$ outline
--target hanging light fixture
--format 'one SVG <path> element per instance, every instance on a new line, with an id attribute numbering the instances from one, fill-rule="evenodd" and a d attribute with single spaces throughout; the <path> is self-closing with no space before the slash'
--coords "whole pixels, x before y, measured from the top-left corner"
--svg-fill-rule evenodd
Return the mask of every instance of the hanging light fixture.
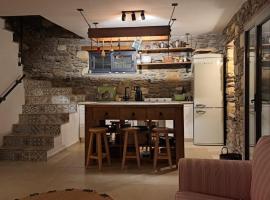
<path id="1" fill-rule="evenodd" d="M 131 16 L 132 21 L 136 21 L 136 15 L 137 13 L 140 14 L 142 20 L 145 20 L 146 16 L 145 18 L 145 11 L 143 10 L 132 10 L 128 11 L 122 11 L 122 15 L 121 17 L 122 21 L 126 21 L 126 14 L 130 14 Z"/>
<path id="2" fill-rule="evenodd" d="M 134 13 L 133 11 L 131 15 L 132 21 L 136 21 L 136 16 L 135 12 Z"/>
<path id="3" fill-rule="evenodd" d="M 144 20 L 145 20 L 145 14 L 143 9 L 141 12 L 141 19 Z"/>
<path id="4" fill-rule="evenodd" d="M 126 19 L 126 14 L 123 10 L 122 12 L 122 21 L 125 21 Z"/>

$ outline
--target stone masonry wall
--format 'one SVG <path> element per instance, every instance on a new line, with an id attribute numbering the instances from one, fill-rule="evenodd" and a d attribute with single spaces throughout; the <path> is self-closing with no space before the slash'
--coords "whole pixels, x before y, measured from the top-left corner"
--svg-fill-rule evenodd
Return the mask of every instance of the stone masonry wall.
<path id="1" fill-rule="evenodd" d="M 244 153 L 244 27 L 246 23 L 259 13 L 261 9 L 270 3 L 270 0 L 247 0 L 242 6 L 238 12 L 234 15 L 223 32 L 225 39 L 225 45 L 233 41 L 234 41 L 235 50 L 234 55 L 234 72 L 233 76 L 227 77 L 229 83 L 226 90 L 227 92 L 228 110 L 227 129 L 228 133 L 227 138 L 227 144 L 231 150 L 237 150 Z"/>
<path id="2" fill-rule="evenodd" d="M 132 88 L 136 85 L 141 86 L 145 97 L 173 97 L 173 94 L 179 93 L 183 90 L 192 95 L 192 73 L 187 72 L 186 69 L 170 69 L 140 70 L 135 74 L 108 74 L 102 75 L 92 74 L 88 74 L 89 66 L 89 54 L 85 51 L 81 51 L 81 46 L 90 46 L 89 40 L 83 39 L 68 31 L 54 24 L 39 16 L 33 16 L 31 17 L 24 17 L 23 56 L 24 72 L 30 77 L 40 79 L 52 79 L 55 86 L 72 86 L 75 93 L 79 93 L 86 94 L 86 100 L 95 100 L 97 87 L 104 85 L 116 86 L 118 96 L 123 96 L 124 91 L 124 87 L 128 87 Z M 198 36 L 193 38 L 193 46 L 201 47 L 220 46 L 216 49 L 220 49 L 221 42 L 216 43 L 220 40 L 220 35 L 211 34 L 211 35 Z M 15 39 L 19 37 L 19 18 L 7 18 L 8 29 L 15 31 Z"/>

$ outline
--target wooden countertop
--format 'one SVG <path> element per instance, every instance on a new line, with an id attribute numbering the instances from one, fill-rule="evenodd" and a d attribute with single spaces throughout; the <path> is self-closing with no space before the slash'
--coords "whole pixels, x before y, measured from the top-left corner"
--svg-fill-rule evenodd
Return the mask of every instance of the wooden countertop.
<path id="1" fill-rule="evenodd" d="M 178 105 L 189 104 L 193 104 L 193 102 L 191 101 L 179 101 L 161 102 L 156 102 L 138 101 L 119 101 L 121 102 L 113 101 L 92 101 L 94 102 L 88 101 L 90 102 L 80 102 L 77 104 L 82 105 L 99 105 L 104 106 L 109 105 L 113 105 L 126 106 L 124 105 L 131 106 L 143 106 L 160 105 Z"/>

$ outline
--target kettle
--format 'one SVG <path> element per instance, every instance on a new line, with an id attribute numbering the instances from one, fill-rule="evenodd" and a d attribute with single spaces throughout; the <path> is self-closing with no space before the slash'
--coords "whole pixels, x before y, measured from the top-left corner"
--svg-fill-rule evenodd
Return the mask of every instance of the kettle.
<path id="1" fill-rule="evenodd" d="M 141 88 L 139 86 L 135 86 L 134 88 L 135 92 L 135 101 L 143 101 L 143 98 Z"/>

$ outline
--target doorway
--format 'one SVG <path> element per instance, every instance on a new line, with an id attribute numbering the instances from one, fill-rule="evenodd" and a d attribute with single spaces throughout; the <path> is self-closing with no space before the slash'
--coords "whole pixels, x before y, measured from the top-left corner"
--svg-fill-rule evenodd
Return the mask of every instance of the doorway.
<path id="1" fill-rule="evenodd" d="M 258 25 L 254 26 L 245 32 L 245 159 L 252 159 L 254 147 L 260 137 L 266 135 L 270 135 L 270 21 L 269 19 Z"/>

